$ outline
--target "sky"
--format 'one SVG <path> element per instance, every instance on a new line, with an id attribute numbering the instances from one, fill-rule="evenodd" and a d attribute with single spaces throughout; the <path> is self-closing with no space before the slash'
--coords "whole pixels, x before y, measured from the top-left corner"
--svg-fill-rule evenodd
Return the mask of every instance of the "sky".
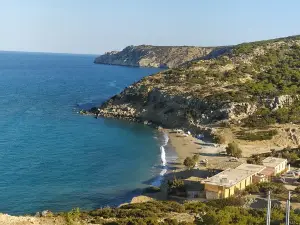
<path id="1" fill-rule="evenodd" d="M 300 34 L 300 12 L 300 0 L 294 0 L 155 0 L 0 0 L 0 50 L 12 51 L 46 52 L 69 53 L 101 54 L 107 51 L 120 50 L 129 45 L 149 44 L 154 45 L 177 45 L 212 46 L 229 45 L 252 41 Z"/>

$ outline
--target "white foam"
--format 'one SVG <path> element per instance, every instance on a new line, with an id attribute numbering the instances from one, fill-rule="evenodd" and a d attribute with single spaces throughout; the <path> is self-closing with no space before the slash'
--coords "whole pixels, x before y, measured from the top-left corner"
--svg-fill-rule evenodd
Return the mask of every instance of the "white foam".
<path id="1" fill-rule="evenodd" d="M 161 146 L 160 148 L 161 154 L 161 158 L 162 166 L 166 166 L 167 160 L 166 162 L 166 158 L 164 146 Z"/>
<path id="2" fill-rule="evenodd" d="M 159 175 L 156 180 L 151 184 L 155 186 L 160 186 L 163 179 L 163 177 L 167 172 L 167 163 L 165 147 L 168 143 L 169 139 L 168 135 L 165 133 L 163 133 L 163 137 L 162 144 L 160 147 L 161 157 L 161 166 L 163 167 Z"/>
<path id="3" fill-rule="evenodd" d="M 164 131 L 163 135 L 164 139 L 163 140 L 163 144 L 160 148 L 161 154 L 161 158 L 162 166 L 166 166 L 167 162 L 166 157 L 165 149 L 164 147 L 168 144 L 169 138 L 168 136 Z"/>

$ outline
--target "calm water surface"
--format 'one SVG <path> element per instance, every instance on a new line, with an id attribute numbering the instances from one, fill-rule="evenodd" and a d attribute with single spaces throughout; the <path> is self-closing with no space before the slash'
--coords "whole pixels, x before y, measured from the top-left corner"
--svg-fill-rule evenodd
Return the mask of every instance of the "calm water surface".
<path id="1" fill-rule="evenodd" d="M 33 213 L 45 209 L 56 211 L 69 210 L 75 207 L 90 209 L 108 205 L 114 205 L 128 200 L 136 193 L 131 190 L 144 187 L 144 183 L 157 174 L 160 161 L 159 139 L 154 138 L 159 135 L 153 130 L 144 126 L 121 121 L 81 116 L 77 113 L 78 107 L 89 107 L 93 105 L 99 105 L 102 101 L 119 92 L 125 87 L 144 76 L 157 72 L 159 69 L 149 69 L 99 65 L 93 65 L 94 56 L 53 54 L 17 53 L 0 52 L 0 127 L 1 131 L 0 140 L 0 212 L 15 214 Z"/>

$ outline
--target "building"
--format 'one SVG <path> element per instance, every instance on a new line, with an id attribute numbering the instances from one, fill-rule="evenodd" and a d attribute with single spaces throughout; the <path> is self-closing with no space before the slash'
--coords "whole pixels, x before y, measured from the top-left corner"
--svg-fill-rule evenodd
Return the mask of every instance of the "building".
<path id="1" fill-rule="evenodd" d="M 287 161 L 287 159 L 271 157 L 267 157 L 262 161 L 263 165 L 267 167 L 268 168 L 273 171 L 273 175 L 275 175 L 279 174 L 288 170 Z"/>
<path id="2" fill-rule="evenodd" d="M 226 198 L 231 196 L 235 194 L 239 190 L 244 190 L 246 187 L 255 182 L 261 182 L 265 177 L 261 172 L 266 168 L 265 166 L 249 164 L 242 164 L 234 169 L 228 169 L 216 175 L 209 178 L 204 182 L 204 186 L 205 194 L 207 199 L 213 199 Z"/>
<path id="3" fill-rule="evenodd" d="M 204 188 L 204 184 L 202 183 L 203 179 L 204 178 L 196 177 L 192 176 L 184 180 L 186 191 L 187 197 L 190 198 L 205 198 L 204 191 L 203 193 Z"/>
<path id="4" fill-rule="evenodd" d="M 270 177 L 268 173 L 264 171 L 268 170 L 267 169 L 267 167 L 261 165 L 251 164 L 243 164 L 239 166 L 235 169 L 239 169 L 253 172 L 255 173 L 252 177 L 252 183 L 266 182 L 270 180 Z"/>

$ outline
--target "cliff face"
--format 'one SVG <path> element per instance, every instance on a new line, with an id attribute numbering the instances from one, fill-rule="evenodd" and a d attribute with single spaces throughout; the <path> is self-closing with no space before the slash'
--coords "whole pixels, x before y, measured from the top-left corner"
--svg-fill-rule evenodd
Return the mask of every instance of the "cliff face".
<path id="1" fill-rule="evenodd" d="M 292 37 L 267 41 L 250 43 L 234 46 L 228 51 L 224 51 L 216 56 L 211 56 L 188 63 L 176 69 L 170 69 L 142 79 L 138 82 L 128 87 L 124 91 L 108 100 L 94 112 L 100 116 L 142 121 L 150 121 L 170 128 L 179 127 L 199 128 L 211 124 L 232 123 L 241 125 L 247 124 L 300 122 L 299 104 L 300 84 L 300 37 Z"/>
<path id="2" fill-rule="evenodd" d="M 121 51 L 114 51 L 106 53 L 100 56 L 95 59 L 94 63 L 99 64 L 124 65 L 122 66 L 148 67 L 174 68 L 178 66 L 189 61 L 203 57 L 207 55 L 212 52 L 216 48 L 209 47 L 205 48 L 203 47 L 169 46 L 158 46 L 142 45 L 140 46 L 129 46 L 125 48 Z"/>

